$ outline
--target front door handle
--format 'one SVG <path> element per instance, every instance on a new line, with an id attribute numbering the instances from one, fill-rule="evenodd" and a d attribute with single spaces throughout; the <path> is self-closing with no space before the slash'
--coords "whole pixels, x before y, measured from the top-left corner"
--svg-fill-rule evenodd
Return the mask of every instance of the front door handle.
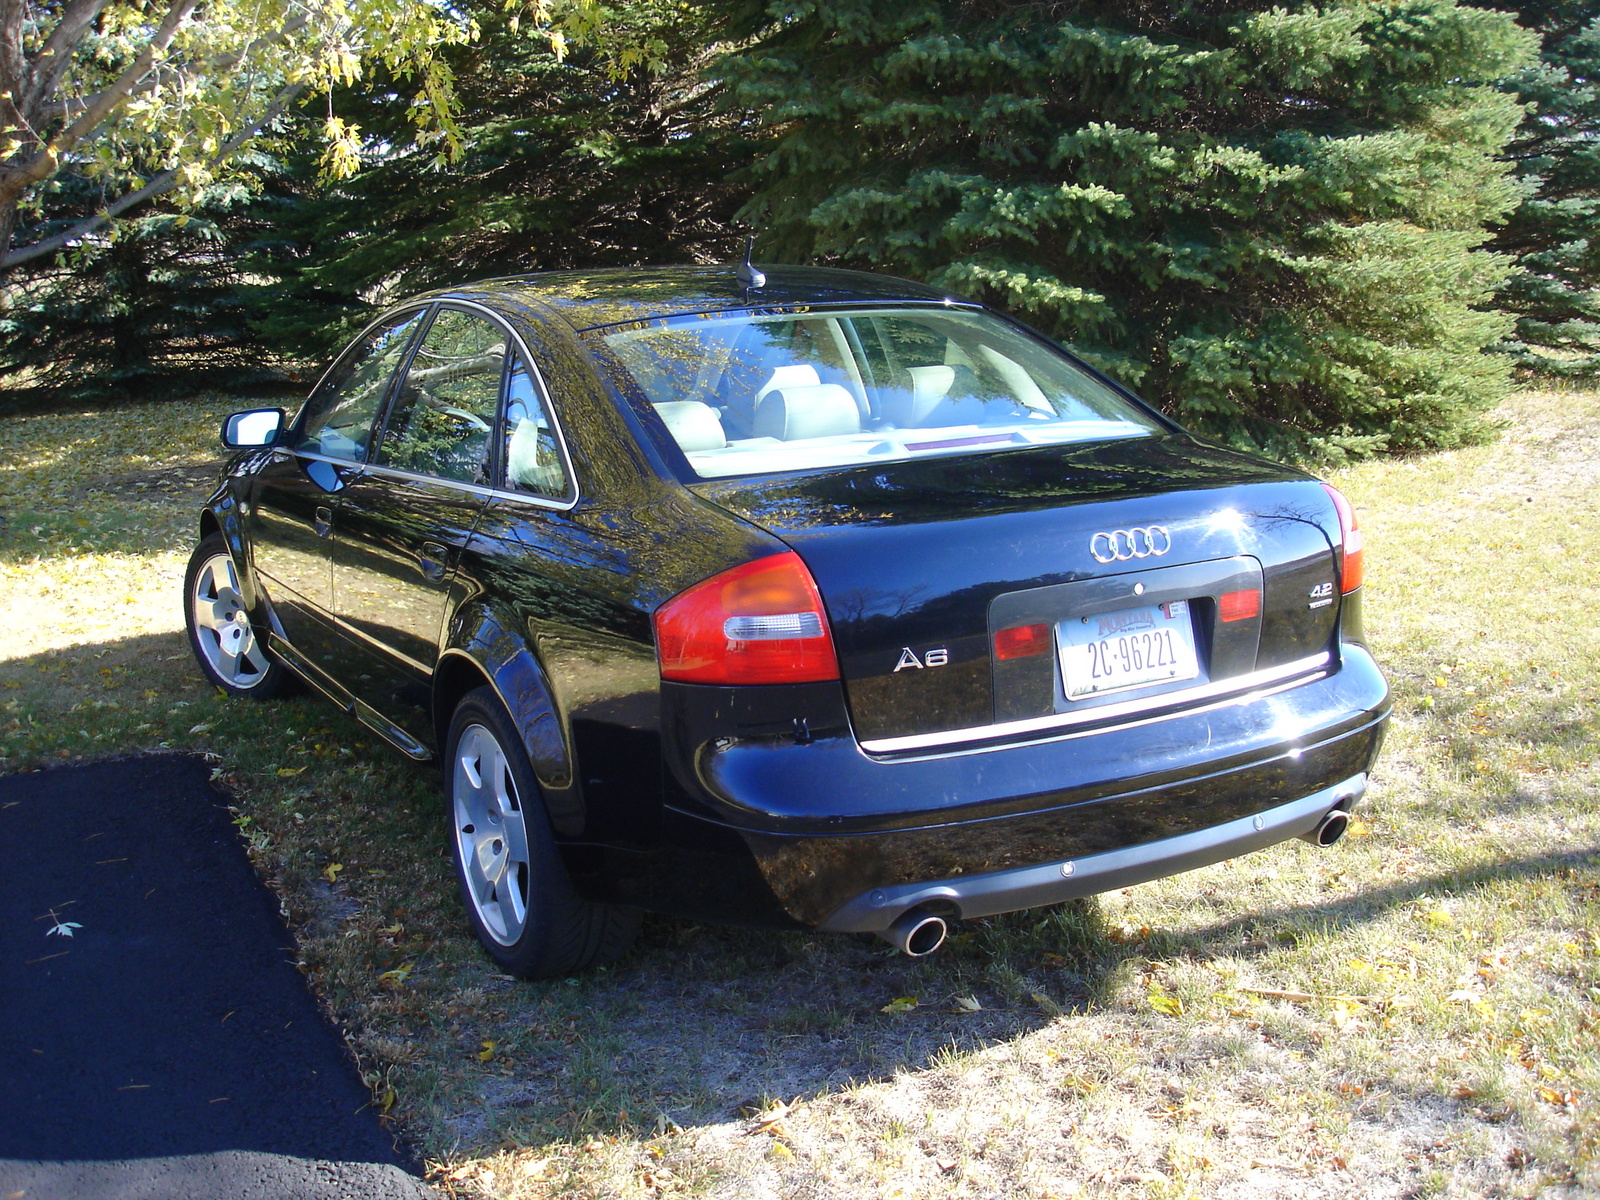
<path id="1" fill-rule="evenodd" d="M 419 567 L 423 576 L 430 581 L 439 582 L 444 579 L 449 551 L 446 546 L 433 542 L 423 542 L 419 559 Z"/>
<path id="2" fill-rule="evenodd" d="M 333 513 L 331 508 L 324 506 L 319 506 L 315 509 L 314 520 L 314 528 L 318 537 L 327 537 L 331 531 L 333 518 Z"/>

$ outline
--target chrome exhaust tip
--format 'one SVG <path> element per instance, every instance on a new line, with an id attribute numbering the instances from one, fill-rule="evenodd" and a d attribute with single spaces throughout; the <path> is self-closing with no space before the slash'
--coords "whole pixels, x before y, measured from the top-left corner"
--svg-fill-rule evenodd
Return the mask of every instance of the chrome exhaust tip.
<path id="1" fill-rule="evenodd" d="M 1343 836 L 1349 825 L 1349 813 L 1341 808 L 1334 808 L 1324 815 L 1313 830 L 1301 835 L 1303 840 L 1320 847 L 1328 847 L 1333 845 Z"/>
<path id="2" fill-rule="evenodd" d="M 913 909 L 904 913 L 878 935 L 909 957 L 921 957 L 934 953 L 945 941 L 948 930 L 947 922 L 941 917 L 922 910 Z"/>

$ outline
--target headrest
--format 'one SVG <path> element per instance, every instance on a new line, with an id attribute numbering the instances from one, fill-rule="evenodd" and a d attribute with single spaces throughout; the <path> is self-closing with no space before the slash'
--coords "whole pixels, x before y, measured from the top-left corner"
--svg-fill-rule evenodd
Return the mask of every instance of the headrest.
<path id="1" fill-rule="evenodd" d="M 856 433 L 861 431 L 860 413 L 854 398 L 845 388 L 837 384 L 817 384 L 808 386 L 793 386 L 774 389 L 760 402 L 755 415 L 753 435 L 759 437 L 773 437 L 788 441 Z"/>
<path id="2" fill-rule="evenodd" d="M 679 447 L 685 452 L 718 449 L 727 446 L 727 440 L 719 415 L 710 405 L 700 401 L 671 401 L 654 405 Z"/>
<path id="3" fill-rule="evenodd" d="M 809 364 L 792 364 L 775 367 L 770 378 L 756 394 L 756 405 L 767 395 L 777 389 L 820 384 L 821 380 L 815 367 Z"/>

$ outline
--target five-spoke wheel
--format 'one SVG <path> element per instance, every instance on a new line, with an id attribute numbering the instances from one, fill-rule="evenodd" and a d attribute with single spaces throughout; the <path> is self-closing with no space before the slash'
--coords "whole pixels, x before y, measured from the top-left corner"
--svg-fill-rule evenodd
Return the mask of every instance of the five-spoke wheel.
<path id="1" fill-rule="evenodd" d="M 202 669 L 213 682 L 231 694 L 264 698 L 277 694 L 284 682 L 284 668 L 268 655 L 255 630 L 242 597 L 238 574 L 224 537 L 214 533 L 201 541 L 191 558 L 186 577 L 186 624 L 191 646 Z"/>
<path id="2" fill-rule="evenodd" d="M 455 847 L 469 901 L 489 937 L 499 946 L 515 947 L 527 924 L 530 877 L 529 846 L 524 814 L 505 753 L 493 732 L 483 725 L 474 723 L 461 730 L 452 759 L 451 801 Z"/>
<path id="3" fill-rule="evenodd" d="M 453 856 L 470 923 L 489 954 L 508 973 L 531 979 L 565 975 L 615 958 L 629 947 L 640 923 L 637 911 L 584 897 L 574 889 L 549 826 L 537 778 L 518 731 L 495 693 L 486 686 L 466 695 L 456 708 L 443 760 Z"/>

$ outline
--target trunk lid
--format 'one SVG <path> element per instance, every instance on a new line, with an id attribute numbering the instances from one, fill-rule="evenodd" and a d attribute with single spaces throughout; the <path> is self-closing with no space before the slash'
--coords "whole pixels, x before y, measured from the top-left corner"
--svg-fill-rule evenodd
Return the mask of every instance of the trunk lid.
<path id="1" fill-rule="evenodd" d="M 811 570 L 828 610 L 855 732 L 870 751 L 886 740 L 928 738 L 1007 723 L 1110 719 L 1153 704 L 1198 702 L 1250 677 L 1285 669 L 1330 650 L 1338 618 L 1338 587 L 1333 548 L 1340 526 L 1330 498 L 1317 482 L 1298 471 L 1175 435 L 952 458 L 941 458 L 759 478 L 704 481 L 690 486 L 699 496 L 776 535 L 796 550 Z"/>

